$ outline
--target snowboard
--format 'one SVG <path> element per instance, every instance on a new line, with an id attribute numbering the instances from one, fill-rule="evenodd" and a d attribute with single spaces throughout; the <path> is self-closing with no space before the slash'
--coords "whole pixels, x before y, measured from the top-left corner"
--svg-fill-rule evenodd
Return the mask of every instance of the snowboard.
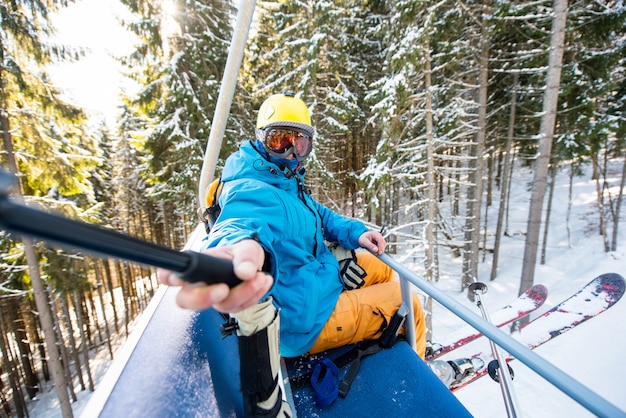
<path id="1" fill-rule="evenodd" d="M 492 322 L 499 327 L 512 323 L 525 317 L 543 305 L 548 295 L 548 289 L 540 283 L 532 287 L 522 294 L 514 301 L 508 305 L 491 314 Z M 461 329 L 449 334 L 442 340 L 432 345 L 432 351 L 427 351 L 425 361 L 432 361 L 482 336 L 482 334 L 472 327 L 468 325 Z"/>
<path id="2" fill-rule="evenodd" d="M 623 277 L 615 273 L 607 273 L 597 277 L 568 298 L 536 318 L 522 326 L 511 334 L 516 339 L 529 348 L 533 349 L 545 343 L 605 311 L 620 300 L 626 288 L 626 283 Z M 483 351 L 466 358 L 478 367 L 462 379 L 453 383 L 449 386 L 451 390 L 455 391 L 467 385 L 488 373 L 489 364 L 494 360 L 492 353 Z M 509 361 L 514 358 L 510 356 L 505 360 Z"/>

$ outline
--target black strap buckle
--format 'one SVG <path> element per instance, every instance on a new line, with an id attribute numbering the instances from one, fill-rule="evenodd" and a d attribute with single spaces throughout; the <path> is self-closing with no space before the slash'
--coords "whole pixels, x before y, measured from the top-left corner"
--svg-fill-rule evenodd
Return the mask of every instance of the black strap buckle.
<path id="1" fill-rule="evenodd" d="M 220 332 L 223 340 L 224 339 L 231 335 L 239 328 L 236 319 L 233 318 L 229 316 L 226 320 L 226 322 L 220 326 Z"/>

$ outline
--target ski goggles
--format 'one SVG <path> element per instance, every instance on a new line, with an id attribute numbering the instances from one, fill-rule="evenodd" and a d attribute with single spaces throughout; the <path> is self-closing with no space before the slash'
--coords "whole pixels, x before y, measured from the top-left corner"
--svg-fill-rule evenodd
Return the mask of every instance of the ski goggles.
<path id="1" fill-rule="evenodd" d="M 312 150 L 312 136 L 294 129 L 274 128 L 268 128 L 264 134 L 264 144 L 269 153 L 280 158 L 286 158 L 293 152 L 298 161 L 302 161 L 309 155 Z"/>

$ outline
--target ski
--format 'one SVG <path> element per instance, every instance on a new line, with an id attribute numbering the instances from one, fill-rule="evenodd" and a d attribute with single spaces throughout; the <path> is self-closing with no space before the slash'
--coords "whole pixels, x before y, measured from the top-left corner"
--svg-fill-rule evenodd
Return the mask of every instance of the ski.
<path id="1" fill-rule="evenodd" d="M 515 301 L 490 315 L 494 324 L 501 327 L 523 318 L 543 305 L 548 295 L 548 289 L 544 286 L 539 284 L 532 287 L 522 294 Z M 449 334 L 442 340 L 432 345 L 432 350 L 427 350 L 425 361 L 431 361 L 464 345 L 479 338 L 482 334 L 469 325 Z"/>
<path id="2" fill-rule="evenodd" d="M 570 297 L 512 333 L 512 336 L 532 350 L 605 311 L 615 304 L 622 296 L 626 288 L 626 283 L 623 277 L 614 273 L 609 273 L 598 276 Z M 449 385 L 452 391 L 458 390 L 488 373 L 496 380 L 497 372 L 491 352 L 484 351 L 460 360 L 456 360 L 452 363 L 464 363 L 468 361 L 478 366 L 462 378 Z M 506 362 L 511 361 L 514 357 L 508 356 Z"/>

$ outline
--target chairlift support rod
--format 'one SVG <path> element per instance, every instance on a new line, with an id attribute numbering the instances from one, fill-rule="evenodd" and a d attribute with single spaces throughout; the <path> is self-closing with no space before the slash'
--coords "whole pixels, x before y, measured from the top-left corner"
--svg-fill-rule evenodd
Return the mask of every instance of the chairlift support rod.
<path id="1" fill-rule="evenodd" d="M 198 186 L 198 208 L 204 208 L 207 189 L 213 179 L 230 110 L 244 54 L 249 31 L 252 22 L 256 1 L 246 0 L 240 0 L 228 56 L 223 75 L 214 116 L 204 157 L 202 169 Z"/>
<path id="2" fill-rule="evenodd" d="M 517 403 L 512 384 L 512 377 L 506 361 L 506 357 L 502 354 L 502 350 L 491 340 L 489 340 L 491 351 L 499 366 L 499 378 L 498 380 L 502 393 L 506 411 L 509 418 L 515 418 L 519 417 Z M 493 324 L 491 320 L 488 312 L 484 304 L 482 296 L 487 291 L 487 287 L 484 283 L 478 282 L 474 282 L 469 286 L 469 290 L 473 292 L 477 300 L 476 304 L 479 308 L 483 317 L 488 323 Z"/>
<path id="3" fill-rule="evenodd" d="M 530 349 L 449 296 L 386 254 L 381 254 L 379 259 L 398 272 L 403 279 L 409 281 L 491 340 L 497 344 L 564 393 L 594 414 L 599 417 L 613 418 L 626 416 L 626 413 L 546 360 Z M 412 303 L 406 306 L 412 307 Z"/>

